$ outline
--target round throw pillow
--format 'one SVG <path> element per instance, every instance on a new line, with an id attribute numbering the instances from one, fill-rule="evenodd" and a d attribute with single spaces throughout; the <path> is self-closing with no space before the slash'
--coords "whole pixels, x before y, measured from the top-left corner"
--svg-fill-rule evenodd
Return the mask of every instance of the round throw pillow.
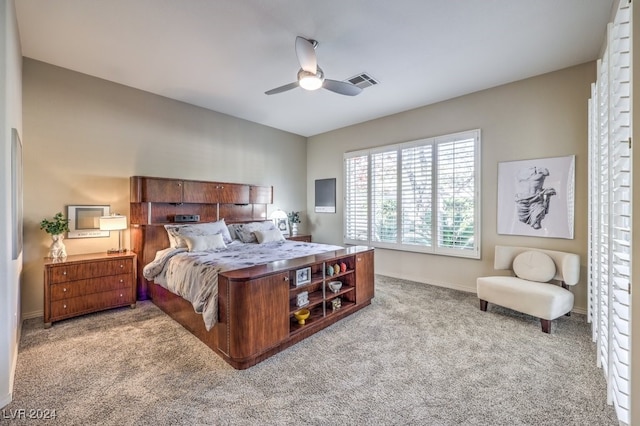
<path id="1" fill-rule="evenodd" d="M 556 275 L 556 267 L 552 259 L 547 254 L 537 251 L 526 251 L 516 256 L 513 262 L 513 270 L 516 276 L 522 279 L 539 282 L 548 282 Z"/>

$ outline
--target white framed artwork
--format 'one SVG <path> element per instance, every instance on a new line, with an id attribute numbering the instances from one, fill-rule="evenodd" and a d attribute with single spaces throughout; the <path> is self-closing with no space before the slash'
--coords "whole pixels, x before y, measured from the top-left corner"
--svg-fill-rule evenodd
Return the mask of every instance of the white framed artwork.
<path id="1" fill-rule="evenodd" d="M 69 205 L 67 208 L 67 217 L 69 221 L 69 230 L 67 234 L 67 238 L 84 238 L 109 237 L 111 231 L 101 231 L 99 225 L 101 216 L 109 216 L 110 212 L 110 205 Z"/>
<path id="2" fill-rule="evenodd" d="M 566 156 L 504 162 L 498 163 L 497 230 L 498 234 L 574 239 L 575 171 L 575 155 Z"/>

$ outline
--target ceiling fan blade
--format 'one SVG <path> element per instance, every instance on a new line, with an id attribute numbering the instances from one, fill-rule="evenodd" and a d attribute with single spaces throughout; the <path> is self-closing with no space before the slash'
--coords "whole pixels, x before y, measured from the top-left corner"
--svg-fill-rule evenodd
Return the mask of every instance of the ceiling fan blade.
<path id="1" fill-rule="evenodd" d="M 296 81 L 297 82 L 290 83 L 270 90 L 265 92 L 266 95 L 270 95 L 279 93 L 293 89 L 299 87 L 299 83 Z"/>
<path id="2" fill-rule="evenodd" d="M 297 57 L 300 65 L 302 69 L 316 75 L 317 69 L 317 59 L 316 57 L 314 43 L 302 37 L 297 36 L 295 44 L 295 48 Z"/>
<path id="3" fill-rule="evenodd" d="M 334 92 L 340 94 L 349 96 L 353 96 L 357 95 L 362 92 L 361 88 L 347 82 L 325 79 L 323 84 L 323 88 Z"/>

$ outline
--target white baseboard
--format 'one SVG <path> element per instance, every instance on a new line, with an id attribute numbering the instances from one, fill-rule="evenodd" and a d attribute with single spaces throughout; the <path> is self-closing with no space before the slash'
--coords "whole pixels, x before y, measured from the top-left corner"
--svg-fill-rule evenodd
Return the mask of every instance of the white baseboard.
<path id="1" fill-rule="evenodd" d="M 13 360 L 10 372 L 9 383 L 9 393 L 5 395 L 0 396 L 0 409 L 6 406 L 13 401 L 13 397 L 12 399 L 15 378 L 15 374 L 17 366 L 18 349 L 21 333 L 21 327 L 19 327 L 18 332 L 18 341 L 15 347 L 13 356 Z"/>
<path id="2" fill-rule="evenodd" d="M 386 276 L 392 278 L 421 283 L 423 284 L 452 289 L 468 293 L 475 293 L 475 289 L 470 289 L 469 287 L 447 282 L 433 281 L 426 282 L 424 281 L 418 280 L 412 277 L 402 276 L 395 276 L 384 274 L 375 274 L 377 275 Z"/>
<path id="3" fill-rule="evenodd" d="M 0 409 L 5 407 L 10 403 L 12 402 L 12 394 L 10 393 L 7 395 L 3 395 L 5 396 L 0 397 Z"/>
<path id="4" fill-rule="evenodd" d="M 44 311 L 42 310 L 38 311 L 34 311 L 29 313 L 23 313 L 22 316 L 22 320 L 31 319 L 40 317 L 44 317 Z"/>
<path id="5" fill-rule="evenodd" d="M 587 310 L 583 308 L 579 308 L 574 307 L 571 311 L 577 314 L 587 315 Z"/>
<path id="6" fill-rule="evenodd" d="M 428 282 L 418 281 L 410 278 L 400 277 L 391 277 L 393 278 L 404 279 L 410 281 L 419 282 L 427 285 L 431 285 L 460 291 L 468 293 L 477 294 L 475 290 L 465 286 L 461 286 L 456 284 L 442 281 L 432 281 Z M 587 310 L 584 308 L 574 306 L 571 312 L 578 314 L 587 315 Z M 383 273 L 378 275 L 384 275 Z M 389 276 L 388 274 L 384 276 Z"/>

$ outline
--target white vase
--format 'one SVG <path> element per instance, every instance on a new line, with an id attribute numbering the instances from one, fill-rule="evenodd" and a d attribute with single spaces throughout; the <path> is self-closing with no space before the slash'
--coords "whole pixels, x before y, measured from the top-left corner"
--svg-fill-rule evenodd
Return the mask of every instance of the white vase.
<path id="1" fill-rule="evenodd" d="M 67 257 L 66 248 L 63 242 L 64 237 L 63 234 L 51 234 L 52 242 L 50 248 L 49 257 L 54 259 L 63 258 Z"/>
<path id="2" fill-rule="evenodd" d="M 291 230 L 292 235 L 295 236 L 298 234 L 298 223 L 292 223 Z"/>

